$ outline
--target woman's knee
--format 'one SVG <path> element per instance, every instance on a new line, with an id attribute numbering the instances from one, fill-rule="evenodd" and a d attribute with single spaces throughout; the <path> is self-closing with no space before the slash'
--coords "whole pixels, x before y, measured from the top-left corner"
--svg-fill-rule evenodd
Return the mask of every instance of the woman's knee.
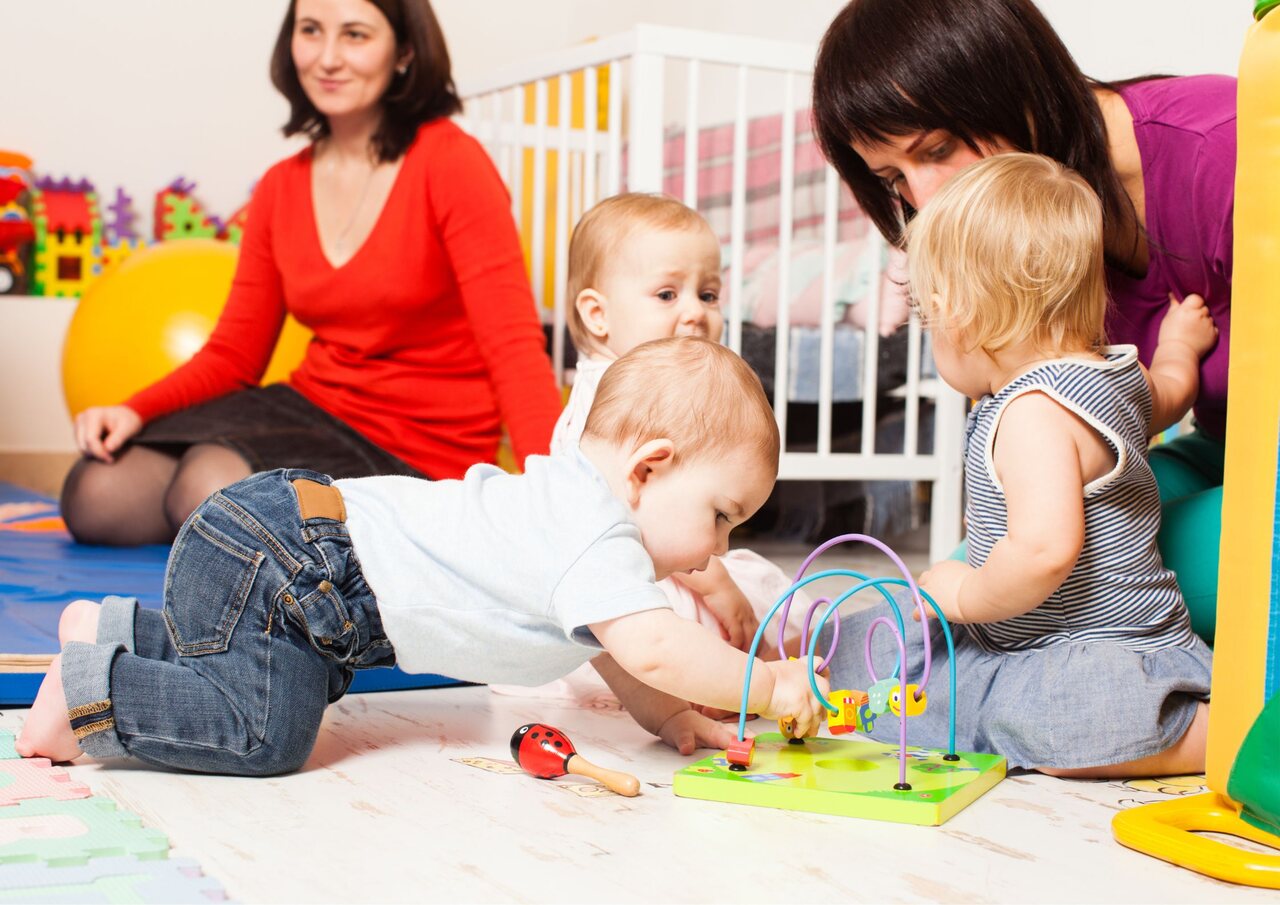
<path id="1" fill-rule="evenodd" d="M 179 461 L 175 475 L 165 494 L 164 511 L 174 531 L 178 530 L 195 509 L 214 493 L 249 476 L 252 472 L 251 466 L 241 455 L 230 448 L 215 444 L 199 444 L 190 448 Z"/>
<path id="2" fill-rule="evenodd" d="M 113 484 L 110 465 L 90 458 L 81 458 L 72 468 L 63 483 L 60 500 L 61 513 L 68 530 L 77 540 L 87 543 L 103 543 L 109 541 L 110 527 L 127 513 L 115 511 L 120 494 Z"/>

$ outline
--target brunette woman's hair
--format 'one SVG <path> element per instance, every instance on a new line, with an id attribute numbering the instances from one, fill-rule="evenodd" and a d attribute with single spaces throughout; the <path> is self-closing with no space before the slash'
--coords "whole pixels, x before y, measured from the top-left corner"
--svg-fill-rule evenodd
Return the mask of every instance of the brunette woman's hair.
<path id="1" fill-rule="evenodd" d="M 1017 150 L 1046 155 L 1080 174 L 1102 199 L 1104 234 L 1112 236 L 1137 217 L 1111 162 L 1105 126 L 1093 88 L 1112 87 L 1084 76 L 1057 34 L 1031 0 L 852 0 L 835 18 L 821 41 L 813 77 L 813 104 L 816 132 L 821 148 L 886 240 L 901 247 L 905 225 L 915 213 L 850 147 L 851 141 L 874 144 L 911 133 L 945 130 L 977 152 L 979 143 L 1002 139 Z"/>
<path id="2" fill-rule="evenodd" d="M 385 162 L 396 160 L 406 152 L 422 123 L 460 112 L 462 105 L 453 82 L 449 53 L 436 17 L 428 0 L 368 0 L 384 15 L 393 28 L 398 57 L 408 50 L 413 54 L 405 73 L 396 72 L 381 100 L 383 114 L 380 125 L 372 138 L 373 149 L 379 160 Z M 300 83 L 291 48 L 296 19 L 296 4 L 291 0 L 273 51 L 270 68 L 272 82 L 290 103 L 290 116 L 283 128 L 284 135 L 304 134 L 314 142 L 329 135 L 328 119 L 311 103 Z"/>

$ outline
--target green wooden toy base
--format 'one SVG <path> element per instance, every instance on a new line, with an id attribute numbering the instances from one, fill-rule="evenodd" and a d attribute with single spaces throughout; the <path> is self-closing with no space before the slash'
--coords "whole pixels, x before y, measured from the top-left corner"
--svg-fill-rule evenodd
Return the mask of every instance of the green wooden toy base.
<path id="1" fill-rule="evenodd" d="M 998 783 L 1006 774 L 1006 761 L 1000 755 L 959 753 L 960 761 L 943 761 L 944 750 L 908 747 L 907 781 L 913 789 L 901 792 L 893 788 L 899 779 L 898 746 L 868 741 L 809 737 L 803 745 L 790 745 L 779 732 L 757 736 L 751 768 L 742 772 L 730 771 L 723 751 L 677 771 L 673 782 L 676 796 L 922 825 L 941 825 Z"/>

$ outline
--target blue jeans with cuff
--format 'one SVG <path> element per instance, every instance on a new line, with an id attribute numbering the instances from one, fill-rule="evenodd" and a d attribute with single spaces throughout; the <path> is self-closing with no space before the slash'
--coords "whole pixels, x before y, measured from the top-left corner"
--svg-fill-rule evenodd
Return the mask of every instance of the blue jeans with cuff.
<path id="1" fill-rule="evenodd" d="M 101 610 L 96 645 L 70 641 L 63 648 L 62 673 L 69 718 L 82 750 L 96 758 L 129 756 L 170 769 L 242 775 L 275 775 L 300 769 L 312 750 L 326 706 L 345 694 L 355 669 L 395 665 L 395 654 L 383 631 L 374 596 L 363 576 L 341 513 L 340 498 L 327 476 L 298 468 L 260 473 L 214 494 L 190 516 L 175 539 L 165 574 L 163 613 L 139 607 L 135 598 L 107 597 Z M 298 479 L 315 482 L 318 495 L 338 502 L 318 515 L 291 482 Z"/>

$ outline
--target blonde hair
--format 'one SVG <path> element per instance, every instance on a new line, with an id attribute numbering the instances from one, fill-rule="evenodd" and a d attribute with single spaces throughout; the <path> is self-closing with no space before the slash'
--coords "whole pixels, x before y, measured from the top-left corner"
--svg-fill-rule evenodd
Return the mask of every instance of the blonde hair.
<path id="1" fill-rule="evenodd" d="M 957 330 L 965 346 L 993 353 L 1027 340 L 1047 352 L 1094 350 L 1105 342 L 1106 294 L 1102 235 L 1103 215 L 1099 197 L 1079 175 L 1048 157 L 1024 153 L 1006 153 L 983 159 L 952 177 L 908 225 L 908 262 L 912 294 L 926 322 L 932 327 Z"/>
<path id="2" fill-rule="evenodd" d="M 671 438 L 676 450 L 676 461 L 694 459 L 744 447 L 758 454 L 776 470 L 780 448 L 779 429 L 759 378 L 741 357 L 721 344 L 700 337 L 682 336 L 648 341 L 637 346 L 609 366 L 601 378 L 583 433 L 584 438 L 595 437 L 614 444 L 641 444 L 657 438 Z"/>
<path id="3" fill-rule="evenodd" d="M 667 231 L 704 229 L 714 235 L 704 218 L 698 213 L 672 197 L 654 193 L 624 193 L 601 200 L 581 217 L 573 232 L 568 253 L 566 296 L 568 303 L 567 321 L 573 342 L 580 351 L 599 350 L 602 344 L 588 330 L 577 309 L 576 299 L 583 290 L 597 288 L 620 243 L 642 228 Z"/>

